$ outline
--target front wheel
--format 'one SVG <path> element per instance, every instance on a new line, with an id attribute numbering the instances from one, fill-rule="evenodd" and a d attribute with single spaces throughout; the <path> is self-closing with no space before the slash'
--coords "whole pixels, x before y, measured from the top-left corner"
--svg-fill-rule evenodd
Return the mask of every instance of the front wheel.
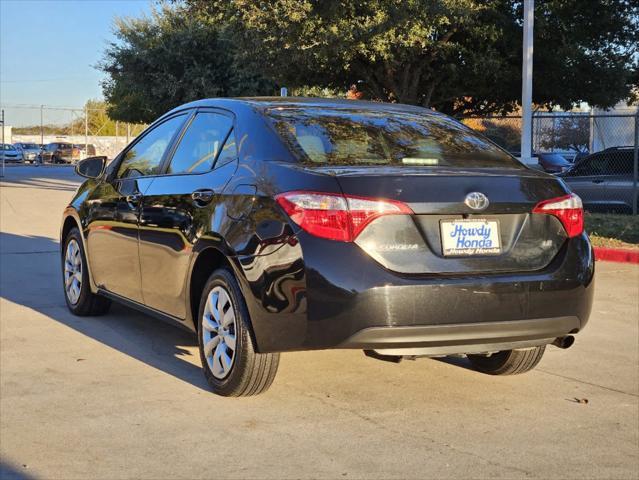
<path id="1" fill-rule="evenodd" d="M 211 276 L 205 286 L 200 300 L 198 334 L 200 355 L 205 376 L 214 393 L 224 396 L 247 396 L 259 394 L 267 390 L 273 382 L 279 363 L 279 353 L 256 353 L 249 329 L 249 314 L 239 286 L 232 273 L 226 269 L 218 269 Z"/>
<path id="2" fill-rule="evenodd" d="M 101 315 L 107 312 L 110 306 L 110 300 L 92 293 L 89 284 L 89 276 L 86 262 L 86 258 L 80 233 L 77 228 L 73 228 L 65 238 L 62 253 L 62 262 L 63 284 L 66 302 L 69 309 L 74 315 L 83 316 Z"/>
<path id="3" fill-rule="evenodd" d="M 475 368 L 484 373 L 492 375 L 509 375 L 525 373 L 533 369 L 539 363 L 543 356 L 545 349 L 545 345 L 527 349 L 500 351 L 489 356 L 485 355 L 468 355 L 468 358 Z"/>

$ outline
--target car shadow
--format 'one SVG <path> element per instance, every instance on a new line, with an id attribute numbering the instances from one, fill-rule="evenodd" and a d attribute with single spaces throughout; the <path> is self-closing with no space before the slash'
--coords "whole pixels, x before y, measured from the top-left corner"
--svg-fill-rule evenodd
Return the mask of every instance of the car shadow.
<path id="1" fill-rule="evenodd" d="M 191 351 L 197 346 L 196 335 L 124 306 L 114 303 L 108 314 L 97 317 L 78 317 L 71 314 L 67 309 L 62 288 L 60 270 L 59 243 L 48 238 L 32 236 L 28 237 L 0 232 L 0 260 L 2 268 L 0 275 L 0 297 L 15 304 L 22 305 L 101 343 L 203 390 L 210 390 L 201 371 L 199 356 Z M 17 245 L 31 242 L 38 250 L 24 249 L 16 252 L 11 250 Z M 7 310 L 3 308 L 3 315 L 7 315 Z"/>
<path id="2" fill-rule="evenodd" d="M 0 179 L 0 185 L 4 188 L 34 188 L 46 190 L 53 190 L 74 192 L 78 187 L 83 179 L 76 174 L 72 168 L 62 176 L 52 177 L 46 167 L 20 166 L 14 167 L 5 171 L 5 176 Z"/>
<path id="3" fill-rule="evenodd" d="M 19 466 L 15 466 L 4 460 L 0 458 L 0 480 L 31 480 L 36 478 L 22 470 L 28 468 L 27 466 L 23 466 L 21 471 Z"/>
<path id="4" fill-rule="evenodd" d="M 450 356 L 448 357 L 438 357 L 433 359 L 449 365 L 462 368 L 473 371 L 477 371 L 473 366 L 469 359 L 467 357 L 455 356 Z"/>

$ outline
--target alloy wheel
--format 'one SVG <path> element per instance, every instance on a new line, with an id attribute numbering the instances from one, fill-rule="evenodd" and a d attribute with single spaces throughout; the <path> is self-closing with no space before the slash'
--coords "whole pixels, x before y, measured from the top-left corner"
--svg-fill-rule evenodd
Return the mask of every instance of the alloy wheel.
<path id="1" fill-rule="evenodd" d="M 209 368 L 214 377 L 221 380 L 230 373 L 235 358 L 236 344 L 236 321 L 235 310 L 229 294 L 223 286 L 216 286 L 209 292 L 204 309 L 202 320 L 202 329 L 204 353 Z"/>
<path id="2" fill-rule="evenodd" d="M 70 303 L 74 305 L 78 302 L 80 296 L 82 284 L 82 259 L 79 245 L 75 239 L 71 239 L 68 243 L 65 255 L 64 270 L 65 292 Z"/>

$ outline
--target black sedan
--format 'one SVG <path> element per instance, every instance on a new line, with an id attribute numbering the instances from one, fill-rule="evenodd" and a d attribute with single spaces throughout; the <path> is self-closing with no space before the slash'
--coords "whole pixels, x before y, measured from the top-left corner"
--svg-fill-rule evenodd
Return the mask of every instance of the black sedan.
<path id="1" fill-rule="evenodd" d="M 280 352 L 331 348 L 362 349 L 371 357 L 396 361 L 404 357 L 464 355 L 482 372 L 498 375 L 526 372 L 539 362 L 548 343 L 567 348 L 588 322 L 593 294 L 594 263 L 591 245 L 584 231 L 581 201 L 553 176 L 527 168 L 486 139 L 445 115 L 413 106 L 342 100 L 258 98 L 204 100 L 180 106 L 158 119 L 107 166 L 104 156 L 85 159 L 76 168 L 87 179 L 64 212 L 61 231 L 63 285 L 68 308 L 77 315 L 105 314 L 111 301 L 121 302 L 197 333 L 204 372 L 213 390 L 220 395 L 253 395 L 268 389 L 276 373 Z"/>

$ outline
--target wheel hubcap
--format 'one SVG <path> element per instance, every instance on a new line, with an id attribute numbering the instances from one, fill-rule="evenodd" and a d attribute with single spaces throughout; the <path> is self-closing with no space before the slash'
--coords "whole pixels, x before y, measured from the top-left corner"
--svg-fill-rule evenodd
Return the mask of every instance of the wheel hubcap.
<path id="1" fill-rule="evenodd" d="M 202 329 L 204 353 L 209 368 L 214 377 L 221 379 L 225 378 L 231 370 L 234 361 L 236 345 L 236 321 L 234 308 L 228 293 L 222 286 L 216 286 L 209 292 L 202 317 Z"/>
<path id="2" fill-rule="evenodd" d="M 75 239 L 71 239 L 68 244 L 65 255 L 64 268 L 65 291 L 68 299 L 73 305 L 77 303 L 80 295 L 82 283 L 82 262 L 79 245 Z"/>

